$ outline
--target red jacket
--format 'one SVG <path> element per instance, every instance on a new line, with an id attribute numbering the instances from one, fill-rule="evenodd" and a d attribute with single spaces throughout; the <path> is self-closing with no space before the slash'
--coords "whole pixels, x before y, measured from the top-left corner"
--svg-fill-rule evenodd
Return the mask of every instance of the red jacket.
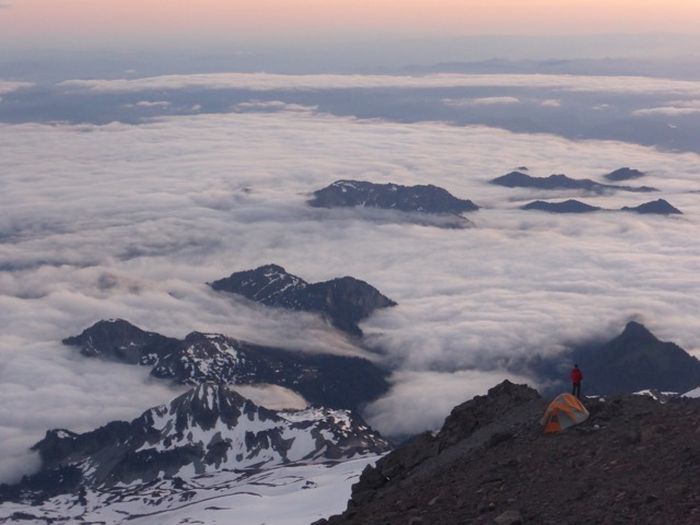
<path id="1" fill-rule="evenodd" d="M 583 375 L 579 368 L 573 368 L 571 371 L 570 375 L 571 377 L 572 383 L 579 383 L 583 380 Z"/>

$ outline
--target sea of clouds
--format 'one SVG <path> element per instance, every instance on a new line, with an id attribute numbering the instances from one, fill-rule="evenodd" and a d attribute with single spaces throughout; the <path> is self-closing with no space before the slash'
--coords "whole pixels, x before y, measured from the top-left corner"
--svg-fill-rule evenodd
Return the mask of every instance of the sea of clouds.
<path id="1" fill-rule="evenodd" d="M 548 135 L 517 134 L 483 127 L 457 127 L 434 123 L 407 124 L 329 116 L 311 110 L 277 104 L 266 112 L 173 117 L 138 125 L 0 124 L 0 444 L 0 480 L 12 480 L 37 464 L 28 449 L 49 428 L 89 429 L 117 418 L 131 419 L 147 408 L 173 399 L 182 389 L 151 379 L 140 368 L 85 359 L 59 342 L 102 318 L 125 318 L 143 328 L 180 338 L 192 330 L 218 332 L 250 341 L 317 352 L 359 355 L 386 360 L 395 369 L 389 394 L 366 409 L 365 416 L 384 433 L 408 433 L 439 426 L 451 407 L 504 379 L 527 380 L 503 371 L 502 364 L 519 355 L 559 352 L 567 342 L 615 335 L 629 318 L 640 318 L 658 335 L 700 355 L 700 248 L 699 237 L 700 157 L 613 142 L 571 141 Z M 349 275 L 368 281 L 400 305 L 377 313 L 363 325 L 368 345 L 384 349 L 380 358 L 330 329 L 315 315 L 269 309 L 214 293 L 205 283 L 234 272 L 274 261 L 310 282 Z M 477 226 L 469 229 L 438 229 L 407 216 L 364 215 L 361 211 L 311 209 L 305 205 L 309 192 L 340 179 L 437 184 L 484 207 L 469 217 Z M 518 206 L 537 198 L 573 196 L 492 186 L 487 181 L 524 164 L 534 176 L 556 173 L 595 178 L 624 165 L 651 172 L 642 183 L 660 188 L 660 194 L 620 193 L 577 197 L 589 203 L 615 209 L 664 196 L 685 215 L 671 218 L 610 212 L 578 216 L 521 211 Z M 274 389 L 264 396 L 273 405 Z"/>
<path id="2" fill-rule="evenodd" d="M 58 85 L 68 88 L 86 89 L 97 92 L 138 92 L 152 90 L 177 90 L 197 88 L 210 89 L 248 89 L 254 91 L 272 91 L 284 89 L 301 90 L 391 88 L 395 89 L 408 88 L 493 87 L 556 88 L 564 91 L 620 93 L 625 94 L 672 94 L 690 96 L 700 96 L 700 82 L 691 80 L 676 80 L 637 76 L 616 76 L 529 74 L 471 74 L 443 73 L 423 75 L 371 75 L 321 74 L 289 75 L 265 73 L 208 73 L 196 74 L 163 75 L 143 78 L 99 79 L 74 79 L 63 81 Z"/>

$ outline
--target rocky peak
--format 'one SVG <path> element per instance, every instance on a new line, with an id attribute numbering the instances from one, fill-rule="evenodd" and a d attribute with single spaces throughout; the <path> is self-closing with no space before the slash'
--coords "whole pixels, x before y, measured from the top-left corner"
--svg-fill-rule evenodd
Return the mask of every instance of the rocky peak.
<path id="1" fill-rule="evenodd" d="M 287 273 L 281 274 L 282 268 L 274 265 L 268 265 L 252 270 L 234 273 L 229 278 L 218 280 L 211 284 L 215 290 L 238 294 L 266 305 L 294 310 L 320 313 L 338 328 L 354 335 L 362 335 L 358 323 L 369 316 L 377 309 L 395 306 L 395 302 L 383 295 L 375 288 L 364 281 L 350 277 L 339 278 L 328 281 L 309 284 L 297 277 Z"/>
<path id="2" fill-rule="evenodd" d="M 257 405 L 222 384 L 206 382 L 177 397 L 168 404 L 149 409 L 131 422 L 115 421 L 95 430 L 80 434 L 62 430 L 52 430 L 33 448 L 40 453 L 43 465 L 40 472 L 24 479 L 15 493 L 33 490 L 53 474 L 69 470 L 75 474 L 66 490 L 73 490 L 76 486 L 101 487 L 137 482 L 146 483 L 178 475 L 182 469 L 195 474 L 226 468 L 232 469 L 261 468 L 296 462 L 312 463 L 383 453 L 389 449 L 388 443 L 350 411 L 316 408 L 299 411 L 273 411 Z"/>
<path id="3" fill-rule="evenodd" d="M 623 167 L 605 175 L 604 178 L 611 181 L 622 181 L 640 178 L 645 176 L 647 174 L 639 170 L 627 167 Z"/>
<path id="4" fill-rule="evenodd" d="M 590 191 L 599 193 L 613 190 L 633 192 L 650 192 L 659 191 L 654 188 L 644 186 L 637 187 L 603 184 L 590 179 L 575 179 L 562 174 L 556 174 L 545 177 L 534 177 L 518 171 L 515 171 L 489 181 L 494 184 L 511 188 L 533 188 L 549 190 L 561 190 L 568 189 Z"/>
<path id="5" fill-rule="evenodd" d="M 587 204 L 577 200 L 570 199 L 563 202 L 549 202 L 538 200 L 527 204 L 521 207 L 524 210 L 538 210 L 553 213 L 584 213 L 596 211 L 599 211 L 601 208 Z"/>
<path id="6" fill-rule="evenodd" d="M 354 409 L 376 398 L 388 389 L 387 372 L 373 362 L 363 358 L 298 352 L 290 349 L 265 347 L 219 334 L 192 332 L 181 340 L 146 332 L 134 327 L 135 341 L 124 336 L 114 343 L 107 336 L 96 347 L 99 352 L 82 352 L 88 356 L 150 366 L 152 376 L 182 384 L 197 385 L 206 382 L 238 384 L 274 384 L 294 390 L 310 402 L 332 407 Z M 356 317 L 363 315 L 366 304 L 360 299 L 335 301 L 335 294 L 328 303 L 322 290 L 314 299 L 318 311 L 327 304 L 339 309 L 343 304 L 357 302 L 359 311 L 350 312 Z M 93 348 L 92 339 L 81 336 L 65 339 L 66 344 L 77 345 L 81 350 Z M 338 315 L 347 316 L 342 310 L 338 310 Z M 147 334 L 144 340 L 139 339 L 140 334 Z M 124 352 L 126 347 L 134 354 Z"/>
<path id="7" fill-rule="evenodd" d="M 677 215 L 682 215 L 681 211 L 673 206 L 667 201 L 663 199 L 657 199 L 657 200 L 648 202 L 635 207 L 623 207 L 621 211 L 635 212 L 641 214 Z"/>
<path id="8" fill-rule="evenodd" d="M 539 418 L 545 406 L 537 391 L 525 385 L 516 385 L 508 380 L 489 390 L 485 396 L 478 396 L 454 408 L 437 434 L 426 432 L 405 443 L 397 449 L 379 460 L 374 467 L 367 467 L 363 473 L 359 483 L 353 487 L 353 495 L 351 506 L 373 499 L 377 490 L 383 487 L 400 484 L 403 479 L 417 477 L 429 484 L 434 474 L 450 467 L 456 457 L 465 451 L 498 444 L 511 439 L 535 418 Z"/>
<path id="9" fill-rule="evenodd" d="M 476 211 L 480 208 L 469 200 L 457 198 L 445 189 L 432 185 L 425 185 L 405 186 L 393 183 L 379 184 L 366 181 L 346 180 L 339 180 L 324 188 L 314 192 L 313 197 L 309 202 L 310 206 L 323 208 L 352 207 L 380 208 L 405 212 L 413 212 L 437 214 L 456 214 L 464 212 Z"/>
<path id="10" fill-rule="evenodd" d="M 151 357 L 163 354 L 176 341 L 153 332 L 145 331 L 123 319 L 112 319 L 99 321 L 83 331 L 80 335 L 63 339 L 63 344 L 80 347 L 81 354 L 90 357 L 99 357 L 133 364 L 140 363 L 144 364 Z"/>
<path id="11" fill-rule="evenodd" d="M 196 427 L 206 431 L 215 428 L 219 422 L 230 429 L 237 424 L 240 417 L 244 415 L 251 419 L 270 420 L 279 419 L 271 411 L 255 405 L 250 401 L 224 385 L 210 382 L 204 382 L 171 402 L 167 411 L 169 415 L 175 418 L 175 428 L 180 432 Z"/>
<path id="12" fill-rule="evenodd" d="M 658 340 L 647 327 L 640 323 L 635 321 L 629 321 L 626 325 L 622 333 L 619 337 L 621 338 L 638 340 L 646 340 L 652 342 L 657 342 Z"/>
<path id="13" fill-rule="evenodd" d="M 584 390 L 590 394 L 631 393 L 647 389 L 666 391 L 684 392 L 700 384 L 700 362 L 674 343 L 661 341 L 642 324 L 631 320 L 626 326 L 622 333 L 604 344 L 590 345 L 583 345 L 573 351 L 569 361 L 579 363 L 584 373 Z"/>
<path id="14" fill-rule="evenodd" d="M 507 380 L 491 388 L 486 395 L 476 397 L 454 408 L 446 419 L 439 436 L 441 440 L 441 447 L 450 446 L 468 437 L 479 428 L 488 425 L 515 408 L 532 401 L 541 399 L 537 391 L 526 385 L 518 385 Z"/>
<path id="15" fill-rule="evenodd" d="M 228 278 L 219 279 L 210 284 L 215 291 L 223 291 L 241 295 L 251 300 L 267 305 L 274 306 L 284 301 L 285 294 L 289 294 L 294 291 L 305 287 L 307 283 L 302 279 L 289 273 L 281 266 L 274 264 L 267 264 L 251 270 L 232 273 Z"/>

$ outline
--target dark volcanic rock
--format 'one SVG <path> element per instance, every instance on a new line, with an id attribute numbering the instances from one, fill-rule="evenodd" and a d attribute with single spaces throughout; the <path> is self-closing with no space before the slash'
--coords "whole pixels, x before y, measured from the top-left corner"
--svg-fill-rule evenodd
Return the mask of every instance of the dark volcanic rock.
<path id="1" fill-rule="evenodd" d="M 425 523 L 442 525 L 512 523 L 533 524 L 594 524 L 635 523 L 691 525 L 697 523 L 700 512 L 700 491 L 695 489 L 700 470 L 700 446 L 697 442 L 697 430 L 700 426 L 700 400 L 675 399 L 663 405 L 646 396 L 629 396 L 605 401 L 586 400 L 591 417 L 583 424 L 556 435 L 544 435 L 539 420 L 546 402 L 534 400 L 520 404 L 513 402 L 511 412 L 489 414 L 489 418 L 470 433 L 470 416 L 461 424 L 461 439 L 436 453 L 435 443 L 441 441 L 444 430 L 409 454 L 406 450 L 412 443 L 402 446 L 379 461 L 376 469 L 368 468 L 355 486 L 346 513 L 318 523 L 337 525 L 405 525 L 409 523 Z M 509 439 L 493 438 L 504 434 L 503 426 L 516 415 L 523 417 L 520 425 L 511 423 Z M 419 458 L 421 451 L 430 450 L 425 457 L 410 465 L 400 458 Z M 385 470 L 388 465 L 406 465 L 404 469 Z"/>
<path id="2" fill-rule="evenodd" d="M 663 215 L 682 214 L 682 212 L 663 199 L 659 199 L 657 200 L 648 202 L 636 207 L 626 207 L 622 208 L 622 211 L 635 212 L 641 214 L 658 214 Z"/>
<path id="3" fill-rule="evenodd" d="M 627 167 L 623 167 L 612 172 L 604 176 L 607 180 L 619 182 L 620 181 L 632 180 L 646 176 L 646 173 L 638 170 Z"/>
<path id="4" fill-rule="evenodd" d="M 348 207 L 358 207 L 379 208 L 409 212 L 416 212 L 446 214 L 476 211 L 480 208 L 469 200 L 464 200 L 453 196 L 445 189 L 432 185 L 405 186 L 394 184 L 377 184 L 365 181 L 339 180 L 320 190 L 314 192 L 313 197 L 309 202 L 309 206 L 325 208 Z"/>
<path id="5" fill-rule="evenodd" d="M 216 334 L 190 333 L 183 341 L 143 331 L 124 320 L 100 321 L 84 331 L 80 336 L 65 339 L 63 343 L 79 347 L 83 354 L 90 357 L 121 360 L 128 363 L 151 366 L 151 376 L 186 384 L 195 385 L 208 381 L 238 384 L 271 383 L 289 388 L 298 392 L 311 402 L 331 407 L 355 409 L 381 395 L 388 389 L 387 372 L 368 360 L 360 358 L 320 354 L 311 354 L 261 346 Z M 114 348 L 129 348 L 129 352 L 120 351 L 114 352 Z M 157 342 L 156 346 L 143 344 L 145 336 L 147 342 Z"/>
<path id="6" fill-rule="evenodd" d="M 280 266 L 270 264 L 252 270 L 233 273 L 230 277 L 211 282 L 211 287 L 215 290 L 241 295 L 251 300 L 270 306 L 319 313 L 329 320 L 335 327 L 355 335 L 363 335 L 357 323 L 370 316 L 377 309 L 395 306 L 395 302 L 383 295 L 375 288 L 363 281 L 350 277 L 337 278 L 329 281 L 310 284 L 300 278 L 288 273 Z"/>
<path id="7" fill-rule="evenodd" d="M 546 177 L 534 177 L 521 172 L 516 171 L 494 179 L 490 183 L 511 188 L 531 188 L 547 190 L 582 190 L 590 192 L 601 193 L 608 191 L 651 192 L 659 191 L 654 188 L 644 186 L 638 187 L 623 186 L 604 184 L 599 183 L 590 179 L 574 179 L 567 176 L 559 174 Z"/>
<path id="8" fill-rule="evenodd" d="M 601 210 L 601 208 L 589 205 L 576 200 L 569 200 L 562 202 L 556 202 L 556 203 L 537 200 L 522 207 L 523 210 L 537 210 L 552 213 L 567 213 L 574 214 L 587 213 Z"/>
<path id="9" fill-rule="evenodd" d="M 389 448 L 388 443 L 356 416 L 348 411 L 316 408 L 299 411 L 273 411 L 258 406 L 223 385 L 205 383 L 178 397 L 169 404 L 150 409 L 131 422 L 113 422 L 94 431 L 78 434 L 62 430 L 49 430 L 45 438 L 34 446 L 42 461 L 42 468 L 38 474 L 25 477 L 17 487 L 4 487 L 0 492 L 6 497 L 32 491 L 37 498 L 74 491 L 79 487 L 111 487 L 119 483 L 148 482 L 165 477 L 175 477 L 183 467 L 190 466 L 196 474 L 223 468 L 256 468 L 299 461 L 318 462 L 386 452 Z M 50 487 L 45 486 L 50 480 L 61 481 Z"/>
<path id="10" fill-rule="evenodd" d="M 486 396 L 479 396 L 455 408 L 447 418 L 441 431 L 435 436 L 430 433 L 420 435 L 378 461 L 375 467 L 368 467 L 363 473 L 358 484 L 353 487 L 353 502 L 358 503 L 372 500 L 376 490 L 388 484 L 395 484 L 410 476 L 417 476 L 423 479 L 429 479 L 432 473 L 448 468 L 453 459 L 466 450 L 479 448 L 488 444 L 494 435 L 494 428 L 500 434 L 516 435 L 521 426 L 528 423 L 530 419 L 539 415 L 543 408 L 543 402 L 536 391 L 524 385 L 517 385 L 507 381 L 491 389 Z"/>

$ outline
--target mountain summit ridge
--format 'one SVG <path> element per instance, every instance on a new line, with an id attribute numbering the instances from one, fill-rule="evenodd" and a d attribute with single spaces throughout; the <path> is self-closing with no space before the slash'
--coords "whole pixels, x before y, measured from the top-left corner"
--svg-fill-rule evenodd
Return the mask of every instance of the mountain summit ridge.
<path id="1" fill-rule="evenodd" d="M 310 206 L 320 208 L 355 207 L 378 208 L 408 212 L 439 214 L 456 214 L 476 211 L 480 208 L 469 199 L 459 199 L 443 188 L 431 184 L 425 185 L 406 186 L 392 183 L 382 184 L 356 180 L 338 180 L 326 187 L 314 192 L 313 197 L 309 202 Z"/>
<path id="2" fill-rule="evenodd" d="M 354 409 L 376 398 L 388 390 L 388 372 L 373 362 L 362 357 L 309 353 L 279 348 L 265 347 L 219 334 L 191 332 L 182 340 L 166 337 L 154 332 L 147 332 L 124 320 L 99 321 L 78 335 L 64 339 L 63 344 L 79 348 L 85 357 L 109 360 L 150 367 L 152 377 L 193 386 L 210 381 L 237 384 L 273 384 L 294 390 L 310 402 L 334 408 Z"/>
<path id="3" fill-rule="evenodd" d="M 267 306 L 318 313 L 329 321 L 336 328 L 355 336 L 362 336 L 362 331 L 357 324 L 368 317 L 376 310 L 396 306 L 396 302 L 385 296 L 369 283 L 349 276 L 341 277 L 322 282 L 310 283 L 288 272 L 281 266 L 274 264 L 267 264 L 251 270 L 235 272 L 228 277 L 210 283 L 211 288 L 216 291 L 236 294 Z"/>

